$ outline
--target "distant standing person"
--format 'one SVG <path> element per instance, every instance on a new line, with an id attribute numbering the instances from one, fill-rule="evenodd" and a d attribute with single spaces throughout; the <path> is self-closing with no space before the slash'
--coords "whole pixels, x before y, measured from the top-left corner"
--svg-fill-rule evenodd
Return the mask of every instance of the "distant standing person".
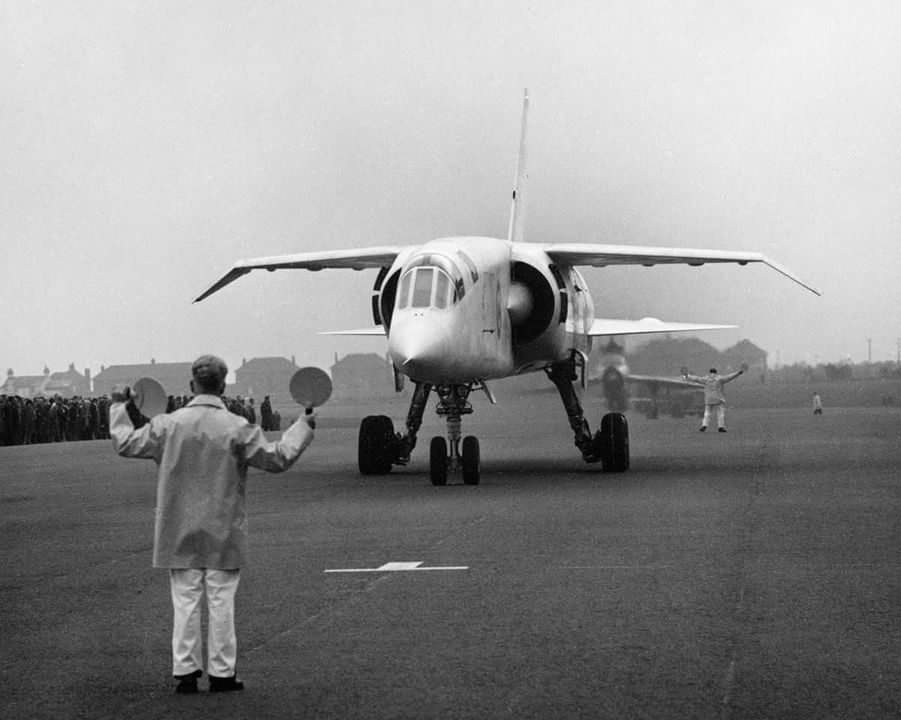
<path id="1" fill-rule="evenodd" d="M 234 624 L 234 598 L 245 557 L 246 535 L 245 489 L 247 470 L 250 466 L 277 473 L 290 468 L 314 438 L 315 416 L 302 414 L 277 442 L 268 442 L 259 427 L 228 411 L 221 399 L 226 384 L 227 366 L 220 358 L 208 355 L 197 358 L 192 367 L 191 387 L 196 396 L 184 407 L 169 414 L 160 414 L 137 430 L 128 415 L 129 388 L 114 392 L 110 412 L 110 432 L 114 449 L 121 457 L 151 458 L 159 465 L 153 558 L 154 567 L 168 569 L 174 614 L 172 643 L 173 669 L 177 693 L 195 693 L 202 672 L 201 601 L 205 594 L 208 611 L 208 670 L 211 692 L 243 690 L 243 683 L 236 678 L 237 646 Z"/>
<path id="2" fill-rule="evenodd" d="M 812 400 L 813 404 L 813 415 L 823 415 L 823 407 L 821 398 L 818 392 L 814 392 Z"/>
<path id="3" fill-rule="evenodd" d="M 704 400 L 705 408 L 702 423 L 699 429 L 702 432 L 706 431 L 710 421 L 712 412 L 716 410 L 718 431 L 723 433 L 727 432 L 725 424 L 725 398 L 723 386 L 745 372 L 744 364 L 741 369 L 733 373 L 722 376 L 718 375 L 716 368 L 711 368 L 706 376 L 698 376 L 690 374 L 686 368 L 682 368 L 682 375 L 685 380 L 699 384 L 704 387 Z"/>
<path id="4" fill-rule="evenodd" d="M 266 395 L 260 406 L 261 422 L 261 426 L 264 431 L 272 430 L 272 408 L 269 394 Z"/>

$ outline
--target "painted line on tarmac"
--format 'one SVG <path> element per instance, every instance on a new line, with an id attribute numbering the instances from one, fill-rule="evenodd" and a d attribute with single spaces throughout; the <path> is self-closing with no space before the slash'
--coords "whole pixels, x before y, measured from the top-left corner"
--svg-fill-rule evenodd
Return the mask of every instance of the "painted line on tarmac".
<path id="1" fill-rule="evenodd" d="M 579 565 L 573 566 L 567 565 L 565 566 L 560 566 L 560 569 L 567 570 L 616 570 L 620 569 L 625 570 L 651 570 L 668 569 L 673 566 L 667 565 Z"/>
<path id="2" fill-rule="evenodd" d="M 428 571 L 455 571 L 468 570 L 469 566 L 431 566 L 423 567 L 423 561 L 413 562 L 388 562 L 377 568 L 358 568 L 336 569 L 326 569 L 323 573 L 368 573 L 391 572 Z"/>

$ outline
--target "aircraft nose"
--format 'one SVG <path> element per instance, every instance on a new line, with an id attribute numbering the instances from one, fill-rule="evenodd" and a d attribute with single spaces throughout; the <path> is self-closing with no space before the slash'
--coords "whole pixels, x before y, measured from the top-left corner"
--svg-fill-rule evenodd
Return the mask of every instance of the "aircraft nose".
<path id="1" fill-rule="evenodd" d="M 433 334 L 404 332 L 400 333 L 394 332 L 389 339 L 389 353 L 395 364 L 406 374 L 412 377 L 427 375 L 435 368 L 440 365 L 441 360 L 446 357 L 447 353 L 442 339 L 438 333 Z"/>

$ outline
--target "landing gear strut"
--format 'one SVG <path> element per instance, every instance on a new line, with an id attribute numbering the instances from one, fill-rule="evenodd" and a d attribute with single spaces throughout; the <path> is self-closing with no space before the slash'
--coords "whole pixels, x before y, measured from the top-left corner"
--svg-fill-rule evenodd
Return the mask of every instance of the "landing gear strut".
<path id="1" fill-rule="evenodd" d="M 431 388 L 428 383 L 416 383 L 414 392 L 406 422 L 406 433 L 395 433 L 391 419 L 386 416 L 367 416 L 361 422 L 358 440 L 358 465 L 362 475 L 377 475 L 389 473 L 393 464 L 406 465 L 409 461 L 411 452 L 415 446 L 417 433 L 421 425 L 423 415 Z"/>
<path id="2" fill-rule="evenodd" d="M 625 416 L 617 412 L 608 413 L 603 416 L 600 430 L 593 437 L 573 384 L 578 377 L 576 355 L 572 359 L 554 364 L 546 369 L 546 373 L 557 389 L 562 401 L 574 433 L 574 443 L 587 463 L 595 463 L 600 461 L 605 472 L 623 472 L 629 468 L 629 447 L 628 424 Z"/>
<path id="3" fill-rule="evenodd" d="M 436 387 L 439 401 L 436 411 L 438 415 L 446 418 L 447 440 L 441 437 L 434 437 L 431 442 L 430 453 L 430 477 L 433 485 L 446 485 L 448 472 L 462 471 L 464 484 L 475 485 L 480 482 L 480 452 L 478 439 L 473 436 L 462 437 L 462 416 L 474 412 L 467 398 L 474 387 L 473 383 L 466 385 L 441 385 Z"/>
<path id="4" fill-rule="evenodd" d="M 461 437 L 462 416 L 473 412 L 468 396 L 473 389 L 483 389 L 494 400 L 482 382 L 453 385 L 441 385 L 434 388 L 439 399 L 436 413 L 446 418 L 447 438 L 436 436 L 430 442 L 430 479 L 434 486 L 446 485 L 449 472 L 462 471 L 463 483 L 474 486 L 480 482 L 480 451 L 478 439 L 473 436 Z M 426 383 L 416 383 L 406 422 L 406 433 L 395 433 L 392 421 L 386 416 L 366 416 L 361 423 L 358 442 L 358 463 L 361 474 L 368 475 L 388 474 L 393 465 L 406 465 L 414 448 L 428 398 L 433 387 Z"/>

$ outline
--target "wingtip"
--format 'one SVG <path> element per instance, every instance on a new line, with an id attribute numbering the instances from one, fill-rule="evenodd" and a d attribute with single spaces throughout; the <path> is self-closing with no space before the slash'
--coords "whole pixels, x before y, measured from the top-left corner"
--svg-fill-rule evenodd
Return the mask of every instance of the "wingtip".
<path id="1" fill-rule="evenodd" d="M 241 267 L 239 263 L 203 293 L 194 300 L 194 303 L 198 303 L 250 271 L 249 269 Z"/>
<path id="2" fill-rule="evenodd" d="M 803 280 L 797 275 L 781 264 L 765 256 L 761 256 L 762 262 L 814 294 L 819 297 L 822 296 L 822 292 L 818 289 Z"/>

